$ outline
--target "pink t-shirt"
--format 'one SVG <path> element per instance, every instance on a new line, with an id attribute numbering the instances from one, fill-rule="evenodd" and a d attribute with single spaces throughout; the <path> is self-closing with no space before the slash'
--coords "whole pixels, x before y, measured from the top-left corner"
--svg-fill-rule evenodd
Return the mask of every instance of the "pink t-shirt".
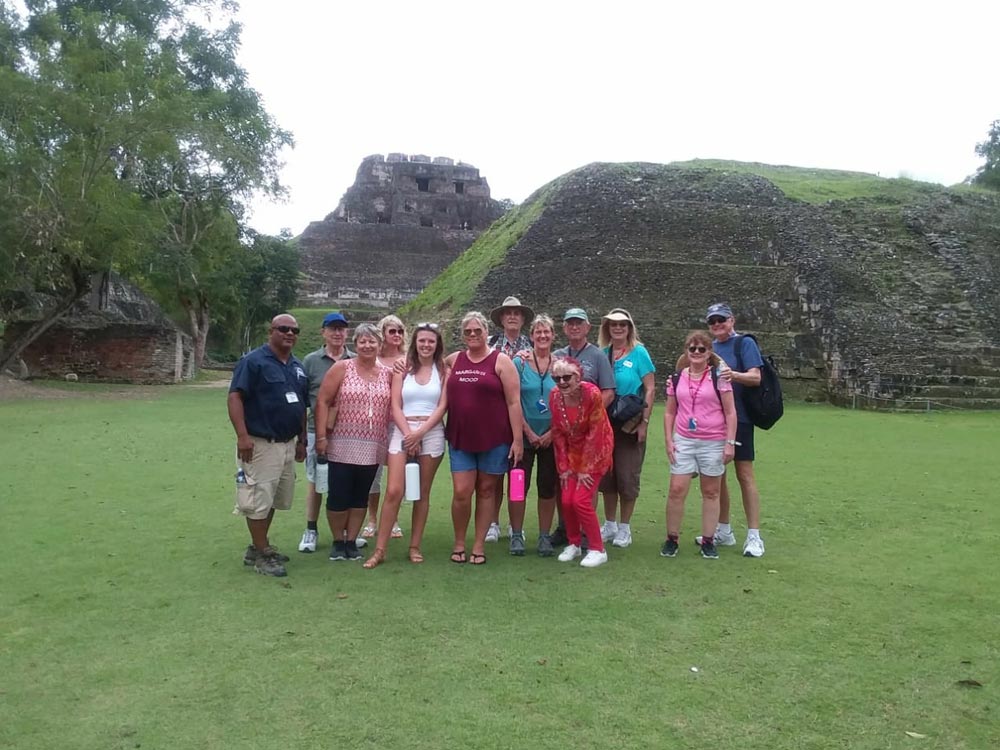
<path id="1" fill-rule="evenodd" d="M 666 391 L 667 396 L 675 396 L 677 401 L 677 410 L 674 428 L 676 434 L 692 439 L 713 440 L 723 440 L 727 438 L 725 416 L 720 398 L 716 394 L 711 375 L 707 368 L 701 378 L 692 381 L 686 368 L 680 373 L 676 395 L 674 392 L 672 378 L 667 380 Z M 718 388 L 720 392 L 732 392 L 732 383 L 718 378 Z M 691 425 L 697 425 L 693 430 Z"/>

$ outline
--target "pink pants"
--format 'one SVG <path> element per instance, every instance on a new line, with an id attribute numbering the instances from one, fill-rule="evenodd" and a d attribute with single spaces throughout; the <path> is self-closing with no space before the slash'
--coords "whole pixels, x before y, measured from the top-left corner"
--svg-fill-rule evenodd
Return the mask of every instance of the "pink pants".
<path id="1" fill-rule="evenodd" d="M 592 499 L 596 491 L 599 477 L 591 477 L 595 480 L 593 486 L 588 488 L 579 483 L 576 478 L 572 478 L 562 485 L 561 494 L 561 504 L 567 537 L 570 543 L 579 547 L 581 543 L 581 531 L 586 534 L 588 541 L 588 549 L 598 551 L 604 551 L 600 526 L 596 512 L 592 505 Z"/>

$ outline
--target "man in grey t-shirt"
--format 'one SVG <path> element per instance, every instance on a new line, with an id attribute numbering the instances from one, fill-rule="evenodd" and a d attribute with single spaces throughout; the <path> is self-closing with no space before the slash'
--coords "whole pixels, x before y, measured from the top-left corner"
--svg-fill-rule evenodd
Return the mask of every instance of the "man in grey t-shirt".
<path id="1" fill-rule="evenodd" d="M 307 484 L 306 507 L 307 527 L 298 546 L 299 552 L 314 552 L 317 546 L 318 534 L 317 522 L 322 498 L 315 490 L 315 472 L 316 464 L 314 415 L 317 395 L 324 376 L 336 361 L 352 358 L 356 355 L 345 346 L 348 322 L 341 312 L 331 312 L 325 316 L 322 324 L 323 346 L 307 355 L 303 361 L 303 367 L 308 378 L 309 388 L 309 406 L 306 465 Z"/>
<path id="2" fill-rule="evenodd" d="M 576 307 L 565 311 L 563 329 L 569 344 L 553 353 L 557 357 L 571 357 L 579 360 L 583 368 L 584 380 L 598 386 L 601 390 L 605 407 L 609 406 L 615 397 L 616 386 L 613 368 L 609 358 L 596 346 L 590 343 L 587 339 L 591 326 L 587 312 L 582 308 Z"/>

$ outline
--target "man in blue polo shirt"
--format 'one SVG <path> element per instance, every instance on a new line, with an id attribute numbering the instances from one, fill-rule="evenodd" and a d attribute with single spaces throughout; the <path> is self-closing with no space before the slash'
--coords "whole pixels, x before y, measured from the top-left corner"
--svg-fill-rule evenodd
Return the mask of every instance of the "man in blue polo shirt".
<path id="1" fill-rule="evenodd" d="M 237 437 L 237 493 L 234 514 L 245 516 L 251 539 L 244 557 L 244 564 L 253 565 L 258 573 L 274 576 L 286 576 L 284 564 L 289 559 L 270 545 L 268 533 L 276 509 L 288 510 L 292 504 L 295 476 L 294 463 L 304 461 L 306 452 L 306 410 L 308 403 L 308 379 L 300 361 L 291 354 L 300 330 L 294 316 L 283 314 L 272 319 L 268 342 L 244 356 L 235 368 L 228 396 L 228 412 Z"/>
<path id="2" fill-rule="evenodd" d="M 726 366 L 720 369 L 720 377 L 732 382 L 737 414 L 737 427 L 734 466 L 741 493 L 748 526 L 747 538 L 742 553 L 747 557 L 763 557 L 764 544 L 759 532 L 760 520 L 760 498 L 753 471 L 754 451 L 754 427 L 747 414 L 742 397 L 744 387 L 760 385 L 760 371 L 763 361 L 760 351 L 754 340 L 739 335 L 734 331 L 735 321 L 730 305 L 722 303 L 710 305 L 706 314 L 706 321 L 714 340 L 713 351 L 722 358 Z M 737 543 L 730 522 L 730 497 L 725 475 L 721 487 L 719 524 L 715 534 L 715 543 L 730 546 Z"/>

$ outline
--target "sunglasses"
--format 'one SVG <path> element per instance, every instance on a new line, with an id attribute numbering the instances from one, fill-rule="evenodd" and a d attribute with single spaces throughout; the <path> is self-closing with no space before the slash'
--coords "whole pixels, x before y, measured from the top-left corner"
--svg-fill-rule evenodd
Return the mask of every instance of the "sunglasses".
<path id="1" fill-rule="evenodd" d="M 708 325 L 715 325 L 720 324 L 726 322 L 727 318 L 721 317 L 713 317 L 708 319 Z"/>
<path id="2" fill-rule="evenodd" d="M 698 353 L 702 354 L 708 351 L 707 347 L 703 346 L 688 346 L 688 353 Z"/>
<path id="3" fill-rule="evenodd" d="M 461 334 L 466 337 L 480 337 L 484 335 L 484 331 L 481 329 L 464 329 Z"/>
<path id="4" fill-rule="evenodd" d="M 553 380 L 558 383 L 563 382 L 569 383 L 575 376 L 575 374 L 566 374 L 562 375 L 554 375 Z"/>
<path id="5" fill-rule="evenodd" d="M 439 331 L 439 325 L 435 323 L 428 322 L 424 322 L 417 325 L 415 329 L 417 331 L 429 330 L 432 331 Z"/>
<path id="6" fill-rule="evenodd" d="M 276 330 L 284 334 L 291 333 L 297 335 L 300 333 L 300 328 L 296 326 L 279 325 L 272 327 L 272 330 Z"/>
<path id="7" fill-rule="evenodd" d="M 386 328 L 386 334 L 397 335 L 403 335 L 405 330 L 397 328 Z"/>

